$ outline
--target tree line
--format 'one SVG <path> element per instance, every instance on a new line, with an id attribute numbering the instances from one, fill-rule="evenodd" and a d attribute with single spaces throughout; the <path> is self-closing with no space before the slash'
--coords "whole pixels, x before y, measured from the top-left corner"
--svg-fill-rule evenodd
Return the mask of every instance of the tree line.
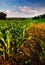
<path id="1" fill-rule="evenodd" d="M 45 14 L 44 14 L 42 15 L 41 15 L 33 17 L 33 19 L 40 19 L 45 18 Z"/>
<path id="2" fill-rule="evenodd" d="M 0 12 L 0 19 L 4 19 L 5 20 L 5 19 L 15 19 L 15 18 L 6 18 L 7 14 L 3 12 Z M 42 18 L 45 18 L 45 14 L 33 17 L 33 19 L 42 19 Z M 19 18 L 24 20 L 25 18 Z M 16 18 L 17 19 L 17 18 Z"/>

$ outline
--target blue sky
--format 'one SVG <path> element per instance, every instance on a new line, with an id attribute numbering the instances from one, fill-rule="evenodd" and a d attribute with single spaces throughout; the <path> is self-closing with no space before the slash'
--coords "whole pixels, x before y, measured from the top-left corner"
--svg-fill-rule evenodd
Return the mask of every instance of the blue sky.
<path id="1" fill-rule="evenodd" d="M 36 16 L 40 14 L 44 14 L 45 12 L 45 0 L 0 0 L 0 11 L 6 12 L 7 13 L 7 17 L 31 17 Z M 20 13 L 21 13 L 21 14 L 20 15 Z"/>

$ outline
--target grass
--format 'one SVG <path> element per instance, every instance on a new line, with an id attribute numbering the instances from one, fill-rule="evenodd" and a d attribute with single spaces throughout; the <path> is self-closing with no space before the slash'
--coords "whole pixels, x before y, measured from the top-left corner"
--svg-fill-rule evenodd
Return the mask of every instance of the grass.
<path id="1" fill-rule="evenodd" d="M 35 24 L 36 23 L 45 23 L 45 19 L 43 18 L 44 19 L 39 19 L 33 20 Z"/>

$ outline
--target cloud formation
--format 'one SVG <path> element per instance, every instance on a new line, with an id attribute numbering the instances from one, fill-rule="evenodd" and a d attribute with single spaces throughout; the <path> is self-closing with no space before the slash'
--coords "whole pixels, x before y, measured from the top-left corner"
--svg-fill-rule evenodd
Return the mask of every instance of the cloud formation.
<path id="1" fill-rule="evenodd" d="M 45 13 L 45 7 L 41 8 L 36 8 L 34 9 L 28 6 L 13 6 L 14 11 L 13 9 L 12 11 L 10 10 L 1 10 L 7 14 L 7 17 L 31 17 L 40 15 Z"/>

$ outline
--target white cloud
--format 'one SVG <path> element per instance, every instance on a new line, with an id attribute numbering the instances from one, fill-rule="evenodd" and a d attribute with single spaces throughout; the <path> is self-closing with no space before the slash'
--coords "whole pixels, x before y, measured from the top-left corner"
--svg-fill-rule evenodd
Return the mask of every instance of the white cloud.
<path id="1" fill-rule="evenodd" d="M 45 13 L 45 6 L 44 8 L 40 8 L 39 10 L 39 8 L 35 8 L 35 9 L 25 6 L 14 6 L 13 10 L 14 8 L 14 11 L 12 10 L 13 11 L 9 10 L 0 10 L 6 13 L 7 15 L 7 17 L 31 17 L 43 14 Z M 16 8 L 16 12 L 15 10 Z"/>
<path id="2" fill-rule="evenodd" d="M 9 10 L 5 10 L 5 13 L 9 14 L 11 11 Z"/>
<path id="3" fill-rule="evenodd" d="M 35 7 L 35 9 L 25 6 L 23 7 L 19 7 L 19 11 L 20 11 L 26 14 L 31 15 L 36 15 L 34 16 L 39 15 L 40 15 L 45 13 L 45 8 L 42 8 L 38 9 L 40 8 L 36 9 Z"/>

